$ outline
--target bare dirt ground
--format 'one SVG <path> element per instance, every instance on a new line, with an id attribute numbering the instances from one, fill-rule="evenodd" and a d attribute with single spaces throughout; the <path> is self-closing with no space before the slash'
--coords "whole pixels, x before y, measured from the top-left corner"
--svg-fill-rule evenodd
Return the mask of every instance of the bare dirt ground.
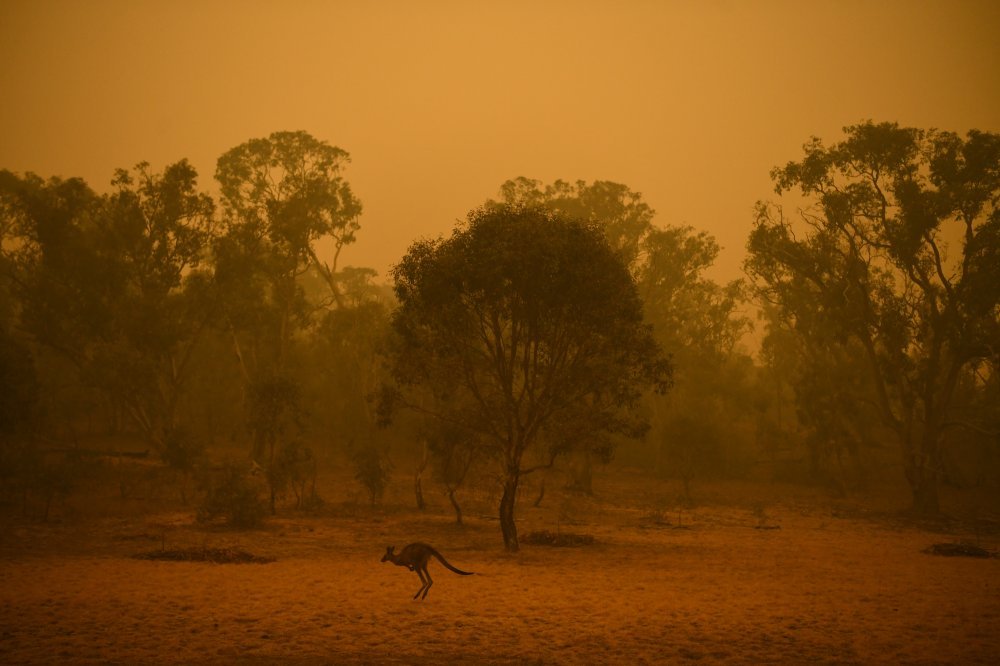
<path id="1" fill-rule="evenodd" d="M 442 498 L 425 514 L 406 508 L 406 479 L 380 510 L 345 501 L 308 515 L 286 509 L 259 530 L 239 532 L 196 525 L 191 507 L 149 504 L 110 518 L 69 510 L 49 524 L 7 518 L 0 543 L 0 663 L 55 663 L 248 663 L 252 664 L 457 663 L 836 663 L 939 664 L 995 663 L 1000 653 L 1000 560 L 932 556 L 921 551 L 933 543 L 972 540 L 995 550 L 1000 536 L 958 523 L 918 524 L 868 504 L 836 502 L 808 491 L 717 484 L 703 490 L 696 508 L 666 507 L 667 485 L 624 472 L 602 484 L 594 498 L 550 492 L 541 508 L 530 508 L 532 496 L 521 499 L 519 525 L 521 536 L 539 528 L 593 534 L 596 544 L 577 548 L 527 546 L 514 556 L 502 551 L 497 523 L 483 510 L 470 510 L 465 527 L 455 526 Z M 435 584 L 424 602 L 411 600 L 420 583 L 414 572 L 378 562 L 387 544 L 401 546 L 416 539 L 432 543 L 458 567 L 478 574 L 461 578 L 432 562 Z M 277 561 L 266 564 L 222 564 L 139 560 L 134 555 L 163 548 L 239 548 Z"/>

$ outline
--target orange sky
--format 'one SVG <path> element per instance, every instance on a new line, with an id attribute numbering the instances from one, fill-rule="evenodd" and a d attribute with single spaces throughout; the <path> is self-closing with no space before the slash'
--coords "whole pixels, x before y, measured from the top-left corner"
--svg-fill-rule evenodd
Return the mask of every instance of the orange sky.
<path id="1" fill-rule="evenodd" d="M 158 169 L 185 156 L 198 168 L 204 188 L 214 188 L 215 159 L 228 148 L 274 131 L 303 129 L 352 153 L 353 162 L 346 174 L 365 208 L 357 244 L 345 250 L 344 263 L 375 267 L 383 276 L 415 237 L 441 234 L 510 178 L 614 180 L 643 193 L 663 224 L 687 224 L 712 232 L 724 247 L 715 276 L 737 278 L 754 200 L 770 196 L 769 168 L 799 156 L 800 146 L 812 133 L 835 141 L 842 126 L 868 118 L 956 130 L 1000 130 L 1000 2 L 761 1 L 447 2 L 84 1 L 0 0 L 0 169 L 85 178 L 95 189 L 106 190 L 114 168 L 146 160 Z"/>

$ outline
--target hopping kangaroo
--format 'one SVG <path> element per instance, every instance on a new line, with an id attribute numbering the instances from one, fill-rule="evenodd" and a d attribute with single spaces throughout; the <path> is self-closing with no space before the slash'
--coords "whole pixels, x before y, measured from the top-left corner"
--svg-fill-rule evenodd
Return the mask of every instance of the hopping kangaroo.
<path id="1" fill-rule="evenodd" d="M 473 572 L 462 571 L 451 565 L 436 549 L 425 543 L 413 543 L 404 547 L 398 554 L 394 553 L 394 546 L 388 546 L 380 562 L 390 562 L 416 572 L 420 578 L 422 585 L 413 598 L 425 598 L 433 582 L 427 568 L 428 563 L 431 557 L 435 557 L 448 569 L 460 575 L 472 575 Z"/>

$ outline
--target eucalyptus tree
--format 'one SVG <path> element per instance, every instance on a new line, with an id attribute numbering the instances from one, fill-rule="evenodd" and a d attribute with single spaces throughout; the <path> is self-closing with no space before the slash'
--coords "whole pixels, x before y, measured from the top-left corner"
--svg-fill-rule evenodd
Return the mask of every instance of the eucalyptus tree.
<path id="1" fill-rule="evenodd" d="M 2 194 L 5 225 L 10 241 L 4 249 L 6 271 L 19 304 L 19 324 L 34 342 L 72 363 L 84 382 L 104 392 L 152 444 L 161 450 L 176 427 L 178 407 L 191 371 L 190 356 L 211 315 L 202 268 L 213 232 L 214 203 L 208 195 L 198 191 L 196 170 L 183 160 L 155 174 L 146 163 L 116 172 L 111 193 L 97 196 L 81 179 L 42 179 L 31 174 L 21 177 L 5 174 Z"/>
<path id="2" fill-rule="evenodd" d="M 349 267 L 342 271 L 340 281 L 344 306 L 323 313 L 316 328 L 317 335 L 311 350 L 316 366 L 311 378 L 322 385 L 317 391 L 324 403 L 323 409 L 330 431 L 343 439 L 370 442 L 377 426 L 376 410 L 368 397 L 375 393 L 381 380 L 382 362 L 380 355 L 389 326 L 389 316 L 392 298 L 385 286 L 379 287 L 372 283 L 375 274 L 374 270 Z"/>
<path id="3" fill-rule="evenodd" d="M 344 246 L 354 242 L 362 207 L 341 172 L 350 159 L 346 152 L 302 131 L 272 133 L 269 137 L 250 140 L 225 152 L 218 160 L 216 178 L 220 184 L 227 233 L 218 250 L 220 277 L 229 294 L 233 294 L 232 320 L 242 319 L 247 328 L 271 318 L 270 362 L 280 369 L 291 335 L 304 324 L 306 306 L 299 280 L 311 267 L 328 284 L 330 301 L 343 304 L 336 266 Z M 329 262 L 321 258 L 320 243 L 332 242 L 333 256 Z M 240 354 L 244 363 L 250 362 Z"/>
<path id="4" fill-rule="evenodd" d="M 0 489 L 10 486 L 16 486 L 25 481 L 32 463 L 40 457 L 35 455 L 30 441 L 40 416 L 40 389 L 33 357 L 27 346 L 5 326 L 0 325 L 0 385 L 3 389 L 0 393 Z"/>
<path id="5" fill-rule="evenodd" d="M 641 194 L 622 184 L 606 181 L 570 183 L 561 179 L 546 185 L 539 181 L 521 177 L 504 182 L 500 188 L 500 201 L 489 201 L 487 206 L 508 205 L 542 206 L 562 215 L 596 224 L 602 229 L 612 247 L 627 265 L 635 278 L 649 318 L 655 321 L 658 335 L 671 352 L 687 347 L 698 346 L 715 349 L 722 355 L 732 351 L 748 323 L 737 311 L 743 295 L 740 281 L 719 285 L 703 275 L 717 258 L 721 248 L 711 235 L 688 226 L 655 225 L 655 212 L 643 199 Z"/>
<path id="6" fill-rule="evenodd" d="M 899 444 L 903 469 L 911 488 L 914 510 L 927 513 L 939 510 L 938 486 L 942 477 L 944 431 L 963 425 L 955 410 L 956 390 L 975 368 L 997 357 L 1000 329 L 1000 136 L 972 130 L 964 138 L 950 132 L 929 131 L 870 121 L 844 128 L 845 138 L 828 148 L 816 137 L 805 144 L 803 158 L 771 171 L 777 195 L 796 189 L 808 204 L 791 217 L 780 205 L 761 202 L 748 244 L 747 268 L 761 297 L 773 303 L 805 349 L 833 341 L 845 348 L 856 348 L 869 376 L 856 399 L 875 406 L 882 422 Z"/>
<path id="7" fill-rule="evenodd" d="M 568 218 L 542 208 L 499 204 L 474 210 L 450 237 L 415 242 L 393 272 L 398 306 L 391 319 L 397 340 L 390 359 L 396 388 L 385 395 L 467 431 L 493 447 L 504 484 L 498 513 L 505 548 L 514 552 L 519 548 L 515 518 L 516 493 L 522 478 L 540 467 L 525 465 L 526 453 L 542 445 L 544 428 L 570 416 L 593 437 L 615 435 L 640 436 L 646 425 L 634 410 L 645 389 L 667 390 L 672 370 L 643 319 L 642 305 L 635 284 L 620 256 L 611 249 L 600 226 Z M 435 400 L 420 402 L 419 389 L 429 389 Z"/>
<path id="8" fill-rule="evenodd" d="M 749 361 L 737 352 L 737 344 L 750 322 L 740 311 L 746 297 L 741 280 L 722 285 L 704 276 L 721 251 L 713 236 L 688 226 L 656 225 L 655 213 L 639 193 L 622 184 L 608 181 L 556 181 L 550 184 L 522 177 L 505 182 L 500 188 L 500 202 L 508 204 L 539 205 L 557 213 L 596 224 L 635 277 L 647 321 L 652 324 L 656 339 L 673 360 L 677 370 L 675 388 L 666 396 L 649 395 L 652 416 L 658 468 L 706 468 L 717 456 L 704 444 L 706 438 L 691 438 L 692 427 L 679 421 L 694 412 L 704 419 L 733 424 L 747 389 Z M 591 454 L 604 455 L 600 447 L 593 450 L 583 447 L 582 465 L 574 471 L 578 488 L 589 491 Z"/>
<path id="9" fill-rule="evenodd" d="M 761 350 L 761 392 L 758 403 L 761 412 L 757 430 L 764 450 L 770 452 L 773 463 L 780 449 L 792 449 L 804 444 L 808 463 L 807 475 L 811 481 L 824 483 L 841 494 L 867 485 L 872 473 L 864 456 L 879 447 L 879 415 L 869 398 L 872 388 L 870 374 L 865 365 L 863 351 L 857 341 L 846 341 L 827 330 L 811 330 L 808 346 L 801 343 L 800 332 L 781 313 L 780 308 L 764 307 L 762 318 L 766 327 Z M 782 415 L 783 403 L 787 401 L 794 405 L 794 412 Z M 790 398 L 784 395 L 786 388 L 792 391 Z M 774 408 L 770 417 L 766 416 L 769 407 Z"/>
<path id="10" fill-rule="evenodd" d="M 533 206 L 542 206 L 566 216 L 599 224 L 613 249 L 620 253 L 626 264 L 632 269 L 642 262 L 642 242 L 653 229 L 654 210 L 643 200 L 641 194 L 622 184 L 609 181 L 594 181 L 591 185 L 581 179 L 572 183 L 558 179 L 549 185 L 537 180 L 520 177 L 504 182 L 500 188 L 500 203 Z M 486 205 L 496 205 L 492 200 Z"/>
<path id="11" fill-rule="evenodd" d="M 290 404 L 278 410 L 255 404 L 256 397 L 280 395 L 297 403 L 300 394 L 289 367 L 289 349 L 295 336 L 313 323 L 316 310 L 345 305 L 337 266 L 343 247 L 354 242 L 362 207 L 342 173 L 350 158 L 346 152 L 302 131 L 273 133 L 266 138 L 252 139 L 229 150 L 218 159 L 216 177 L 220 185 L 226 230 L 216 247 L 216 282 L 224 298 L 225 319 L 244 380 L 246 405 L 251 414 L 268 414 L 287 421 L 299 408 Z M 254 458 L 272 470 L 280 443 L 272 434 L 293 432 L 292 423 L 265 423 L 255 417 L 252 422 Z M 308 301 L 303 285 L 309 271 L 321 277 L 328 290 L 319 304 Z M 324 245 L 330 245 L 331 260 L 324 260 Z"/>

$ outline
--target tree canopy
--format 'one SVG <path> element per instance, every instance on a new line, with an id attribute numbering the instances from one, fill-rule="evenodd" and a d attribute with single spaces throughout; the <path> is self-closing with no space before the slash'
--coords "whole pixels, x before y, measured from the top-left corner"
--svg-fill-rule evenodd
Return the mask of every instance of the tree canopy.
<path id="1" fill-rule="evenodd" d="M 251 139 L 227 151 L 217 161 L 216 178 L 220 185 L 227 232 L 216 245 L 216 284 L 226 296 L 222 306 L 244 380 L 246 405 L 254 440 L 252 456 L 269 471 L 273 507 L 275 470 L 285 448 L 293 447 L 301 396 L 298 384 L 290 379 L 290 357 L 296 334 L 312 325 L 318 310 L 347 307 L 337 265 L 343 247 L 354 242 L 362 207 L 341 171 L 349 161 L 348 153 L 302 131 L 281 131 L 264 138 Z M 305 288 L 310 276 L 320 276 L 328 294 L 318 304 L 310 301 Z M 333 261 L 322 260 L 318 245 L 333 242 Z"/>
<path id="2" fill-rule="evenodd" d="M 340 171 L 351 159 L 346 151 L 315 138 L 303 131 L 274 132 L 266 138 L 252 139 L 229 150 L 218 159 L 216 177 L 220 184 L 223 204 L 233 224 L 240 226 L 249 237 L 267 245 L 277 261 L 293 272 L 310 263 L 326 279 L 335 299 L 341 298 L 337 284 L 337 261 L 343 246 L 354 242 L 362 206 Z M 320 259 L 315 243 L 324 238 L 334 241 L 334 255 L 332 264 Z"/>
<path id="3" fill-rule="evenodd" d="M 527 450 L 537 443 L 544 428 L 558 420 L 579 424 L 583 432 L 637 436 L 646 425 L 630 410 L 649 386 L 664 391 L 670 384 L 671 369 L 645 322 L 637 289 L 623 261 L 609 246 L 600 227 L 537 207 L 494 205 L 472 211 L 467 221 L 448 238 L 416 242 L 392 272 L 399 306 L 392 317 L 398 344 L 393 360 L 394 378 L 402 389 L 423 385 L 434 393 L 436 415 L 494 443 L 500 451 L 505 482 L 499 515 L 506 548 L 518 549 L 514 505 L 519 479 L 532 470 L 521 465 Z"/>
<path id="4" fill-rule="evenodd" d="M 160 447 L 172 428 L 193 345 L 209 318 L 199 266 L 205 258 L 213 230 L 214 202 L 197 188 L 197 172 L 183 160 L 156 174 L 143 162 L 130 171 L 119 169 L 113 179 L 114 192 L 99 197 L 80 180 L 42 179 L 30 174 L 21 178 L 7 173 L 2 193 L 11 236 L 15 241 L 8 256 L 8 267 L 21 304 L 20 323 L 33 339 L 72 363 L 85 382 L 104 392 L 139 428 L 147 440 Z"/>
<path id="5" fill-rule="evenodd" d="M 1000 325 L 1000 136 L 974 131 L 963 138 L 953 133 L 905 128 L 893 123 L 867 122 L 845 128 L 845 139 L 827 148 L 817 137 L 804 145 L 805 156 L 771 172 L 778 195 L 797 187 L 810 204 L 792 219 L 778 205 L 761 203 L 748 244 L 747 272 L 755 279 L 759 294 L 777 307 L 780 318 L 806 349 L 822 345 L 856 346 L 869 374 L 868 389 L 853 397 L 856 403 L 875 404 L 882 422 L 900 442 L 904 470 L 912 489 L 914 509 L 923 512 L 937 511 L 944 430 L 960 426 L 953 412 L 956 389 L 975 365 L 997 360 Z"/>
<path id="6" fill-rule="evenodd" d="M 719 254 L 720 246 L 710 234 L 685 226 L 655 224 L 655 211 L 644 201 L 642 195 L 623 184 L 607 181 L 556 181 L 550 184 L 522 177 L 506 181 L 499 189 L 502 204 L 542 206 L 556 213 L 588 221 L 600 228 L 635 280 L 644 306 L 646 321 L 652 325 L 655 338 L 674 363 L 676 384 L 667 396 L 650 395 L 646 402 L 652 414 L 652 445 L 637 454 L 644 460 L 652 448 L 657 471 L 687 474 L 679 469 L 722 469 L 726 464 L 713 448 L 689 436 L 691 427 L 675 427 L 678 420 L 694 412 L 729 429 L 724 435 L 720 429 L 718 439 L 738 440 L 738 421 L 750 360 L 736 352 L 737 343 L 749 326 L 749 320 L 739 312 L 745 293 L 741 280 L 722 285 L 704 276 Z M 583 454 L 574 472 L 574 484 L 583 491 L 591 491 L 590 448 L 580 447 Z"/>

